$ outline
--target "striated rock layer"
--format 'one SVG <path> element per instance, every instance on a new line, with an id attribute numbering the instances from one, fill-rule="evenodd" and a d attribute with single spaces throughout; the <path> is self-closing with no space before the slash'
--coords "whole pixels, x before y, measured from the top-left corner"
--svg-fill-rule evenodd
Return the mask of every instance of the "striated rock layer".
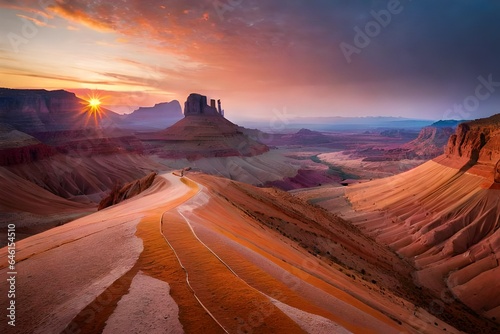
<path id="1" fill-rule="evenodd" d="M 471 164 L 478 163 L 485 164 L 494 166 L 500 159 L 500 113 L 491 117 L 460 124 L 457 128 L 456 133 L 450 137 L 445 152 L 448 157 L 452 158 L 467 159 Z"/>
<path id="2" fill-rule="evenodd" d="M 410 171 L 393 177 L 352 186 L 346 190 L 346 196 L 360 215 L 354 219 L 354 223 L 370 235 L 412 261 L 416 269 L 414 277 L 417 282 L 431 289 L 444 300 L 458 299 L 478 313 L 497 322 L 500 322 L 500 269 L 499 265 L 500 251 L 500 192 L 497 181 L 500 152 L 500 116 L 496 115 L 490 118 L 461 124 L 449 141 L 445 154 Z"/>
<path id="3" fill-rule="evenodd" d="M 56 154 L 57 152 L 55 149 L 41 142 L 35 138 L 23 132 L 16 130 L 12 126 L 5 124 L 0 124 L 0 166 L 6 166 L 32 162 L 47 158 Z"/>

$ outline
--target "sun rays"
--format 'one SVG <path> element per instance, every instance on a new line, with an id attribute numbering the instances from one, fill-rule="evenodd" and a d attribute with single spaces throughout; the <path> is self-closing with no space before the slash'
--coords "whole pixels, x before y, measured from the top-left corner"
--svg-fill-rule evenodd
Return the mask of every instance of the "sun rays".
<path id="1" fill-rule="evenodd" d="M 96 127 L 98 127 L 105 116 L 105 111 L 102 107 L 105 97 L 100 95 L 98 92 L 91 92 L 87 97 L 87 98 L 82 101 L 83 107 L 82 113 L 86 114 L 85 126 L 88 126 L 89 122 L 93 122 Z"/>

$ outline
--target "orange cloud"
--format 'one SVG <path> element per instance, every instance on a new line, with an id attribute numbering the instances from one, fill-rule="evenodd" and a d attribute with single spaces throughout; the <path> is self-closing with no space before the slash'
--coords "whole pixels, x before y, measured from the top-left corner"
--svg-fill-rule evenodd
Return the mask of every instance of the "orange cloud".
<path id="1" fill-rule="evenodd" d="M 38 6 L 41 4 L 35 3 L 39 5 L 37 6 L 33 6 L 33 4 L 27 4 L 24 6 L 17 5 L 8 3 L 0 3 L 0 7 L 28 13 L 41 16 L 46 18 L 49 19 L 53 18 L 53 15 L 52 15 L 47 11 L 48 7 L 42 7 Z"/>
<path id="2" fill-rule="evenodd" d="M 89 27 L 96 30 L 104 32 L 110 32 L 114 31 L 114 25 L 110 21 L 98 16 L 96 17 L 85 12 L 84 10 L 76 8 L 70 5 L 62 5 L 66 3 L 64 3 L 57 2 L 48 9 L 55 14 L 60 16 L 70 21 L 80 23 Z"/>
<path id="3" fill-rule="evenodd" d="M 45 21 L 41 21 L 35 18 L 28 16 L 20 14 L 17 14 L 18 17 L 28 20 L 32 22 L 36 25 L 41 27 L 45 27 L 56 28 L 54 25 L 50 25 L 47 20 Z"/>

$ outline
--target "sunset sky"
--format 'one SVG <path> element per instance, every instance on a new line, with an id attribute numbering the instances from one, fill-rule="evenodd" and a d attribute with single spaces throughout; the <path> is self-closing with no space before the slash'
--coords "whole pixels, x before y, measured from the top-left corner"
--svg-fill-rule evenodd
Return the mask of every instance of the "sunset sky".
<path id="1" fill-rule="evenodd" d="M 137 107 L 176 99 L 183 103 L 190 92 L 198 92 L 221 100 L 229 119 L 268 118 L 278 111 L 294 116 L 396 116 L 431 119 L 454 118 L 477 118 L 500 112 L 500 45 L 498 35 L 500 31 L 500 1 L 484 0 L 374 0 L 370 1 L 354 0 L 150 0 L 93 1 L 73 0 L 0 0 L 0 86 L 14 88 L 68 89 L 83 97 L 93 92 L 104 96 L 103 104 L 121 113 L 133 111 Z"/>

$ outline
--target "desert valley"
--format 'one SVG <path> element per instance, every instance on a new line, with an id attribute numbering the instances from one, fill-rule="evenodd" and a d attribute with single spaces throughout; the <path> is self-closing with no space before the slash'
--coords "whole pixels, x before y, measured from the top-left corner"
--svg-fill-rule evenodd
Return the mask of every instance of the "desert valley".
<path id="1" fill-rule="evenodd" d="M 116 333 L 120 332 L 215 333 L 382 333 L 492 333 L 499 330 L 500 304 L 498 273 L 500 197 L 500 120 L 498 116 L 443 127 L 436 123 L 418 130 L 395 129 L 331 132 L 302 129 L 279 133 L 266 133 L 237 126 L 222 115 L 220 107 L 207 104 L 207 97 L 193 93 L 187 98 L 183 112 L 177 100 L 156 108 L 154 112 L 140 109 L 126 118 L 103 108 L 91 116 L 77 111 L 86 103 L 70 92 L 3 89 L 0 94 L 2 185 L 2 242 L 8 240 L 8 227 L 15 222 L 16 328 L 2 327 L 10 333 Z M 1 274 L 9 276 L 8 246 L 2 252 Z M 161 130 L 144 128 L 147 123 L 173 123 Z M 1 281 L 2 291 L 9 290 L 10 281 Z M 144 113 L 136 127 L 133 119 L 137 113 Z M 3 298 L 2 309 L 10 307 Z"/>

